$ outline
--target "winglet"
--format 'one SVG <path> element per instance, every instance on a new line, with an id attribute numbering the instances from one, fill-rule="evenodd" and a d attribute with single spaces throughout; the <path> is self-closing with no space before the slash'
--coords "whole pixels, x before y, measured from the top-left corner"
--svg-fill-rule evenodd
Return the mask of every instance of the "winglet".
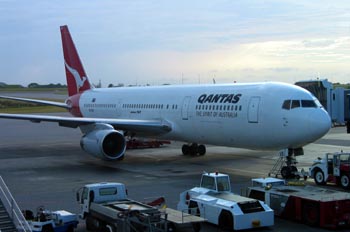
<path id="1" fill-rule="evenodd" d="M 64 53 L 65 69 L 67 81 L 68 88 L 68 92 L 69 96 L 71 96 L 89 89 L 93 88 L 88 79 L 77 51 L 69 31 L 67 25 L 65 25 L 60 27 L 61 33 L 63 52 Z"/>

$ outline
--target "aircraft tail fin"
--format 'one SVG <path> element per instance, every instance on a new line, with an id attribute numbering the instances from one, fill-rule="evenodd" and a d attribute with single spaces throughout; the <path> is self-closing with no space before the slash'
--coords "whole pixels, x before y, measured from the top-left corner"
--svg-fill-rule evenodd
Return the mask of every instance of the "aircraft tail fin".
<path id="1" fill-rule="evenodd" d="M 60 27 L 62 42 L 63 52 L 64 56 L 65 68 L 67 82 L 68 88 L 68 95 L 71 96 L 89 89 L 93 88 L 88 79 L 77 51 L 71 36 L 67 25 L 65 25 Z"/>

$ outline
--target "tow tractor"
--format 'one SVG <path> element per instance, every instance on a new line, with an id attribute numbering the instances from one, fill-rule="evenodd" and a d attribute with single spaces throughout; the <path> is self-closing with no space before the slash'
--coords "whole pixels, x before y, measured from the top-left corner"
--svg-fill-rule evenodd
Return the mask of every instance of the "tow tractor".
<path id="1" fill-rule="evenodd" d="M 252 179 L 252 187 L 248 187 L 248 196 L 265 202 L 274 210 L 275 215 L 287 219 L 304 223 L 313 226 L 317 226 L 332 229 L 343 227 L 350 228 L 350 193 L 338 191 L 307 185 L 291 186 L 284 180 L 268 177 L 270 178 L 260 178 Z"/>
<path id="2" fill-rule="evenodd" d="M 26 209 L 23 213 L 27 221 L 33 232 L 73 232 L 75 228 L 77 228 L 78 222 L 79 224 L 77 215 L 64 210 L 52 211 L 46 210 L 42 207 L 38 207 L 36 216 L 32 211 Z"/>
<path id="3" fill-rule="evenodd" d="M 169 208 L 161 209 L 150 205 L 155 205 L 153 204 L 148 204 L 133 200 L 128 198 L 126 189 L 124 184 L 111 182 L 107 183 L 98 183 L 86 185 L 77 192 L 77 201 L 79 202 L 81 209 L 81 213 L 80 217 L 86 220 L 86 230 L 90 231 L 117 232 L 115 231 L 132 232 L 136 232 L 140 231 L 149 232 L 163 232 L 174 231 L 174 227 L 190 224 L 196 232 L 200 230 L 200 223 L 206 220 L 205 219 L 175 210 Z"/>
<path id="4" fill-rule="evenodd" d="M 262 227 L 266 227 L 274 225 L 274 214 L 272 209 L 262 201 L 237 195 L 232 193 L 229 176 L 226 174 L 217 173 L 203 173 L 201 180 L 200 187 L 196 187 L 183 192 L 180 195 L 180 200 L 177 209 L 183 211 L 188 211 L 189 213 L 203 217 L 209 222 L 219 226 L 222 229 L 239 230 Z"/>
<path id="5" fill-rule="evenodd" d="M 325 154 L 324 158 L 317 157 L 319 158 L 314 161 L 313 165 L 310 167 L 309 172 L 311 177 L 314 178 L 316 184 L 320 185 L 324 185 L 328 182 L 332 182 L 339 185 L 345 189 L 350 189 L 350 153 L 337 152 L 335 153 L 329 153 Z"/>

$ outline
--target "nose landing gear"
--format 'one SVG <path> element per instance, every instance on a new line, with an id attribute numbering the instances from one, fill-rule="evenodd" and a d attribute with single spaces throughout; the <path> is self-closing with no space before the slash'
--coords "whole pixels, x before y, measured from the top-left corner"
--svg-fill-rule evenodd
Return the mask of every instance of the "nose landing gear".
<path id="1" fill-rule="evenodd" d="M 198 145 L 197 143 L 193 143 L 191 144 L 184 144 L 182 147 L 182 151 L 183 155 L 189 155 L 194 156 L 198 155 L 202 156 L 205 155 L 206 151 L 206 149 L 205 145 L 201 145 L 203 144 Z"/>
<path id="2" fill-rule="evenodd" d="M 306 177 L 302 170 L 302 174 L 299 173 L 297 168 L 296 166 L 297 162 L 295 156 L 303 155 L 303 148 L 298 148 L 296 149 L 285 149 L 279 152 L 279 158 L 269 173 L 268 176 L 275 175 L 277 178 L 279 174 L 280 175 L 285 179 L 298 179 L 302 176 L 301 175 L 305 178 Z"/>

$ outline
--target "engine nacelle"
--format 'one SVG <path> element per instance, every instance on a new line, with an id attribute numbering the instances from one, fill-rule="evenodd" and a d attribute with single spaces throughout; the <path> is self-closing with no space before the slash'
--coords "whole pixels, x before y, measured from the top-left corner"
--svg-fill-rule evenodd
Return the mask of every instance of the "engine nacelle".
<path id="1" fill-rule="evenodd" d="M 102 129 L 96 129 L 90 132 L 85 134 L 81 139 L 80 144 L 82 149 L 88 153 L 96 157 L 106 160 L 115 160 L 122 157 L 124 155 L 126 148 L 126 142 L 123 134 L 117 131 L 112 128 L 106 128 Z"/>

